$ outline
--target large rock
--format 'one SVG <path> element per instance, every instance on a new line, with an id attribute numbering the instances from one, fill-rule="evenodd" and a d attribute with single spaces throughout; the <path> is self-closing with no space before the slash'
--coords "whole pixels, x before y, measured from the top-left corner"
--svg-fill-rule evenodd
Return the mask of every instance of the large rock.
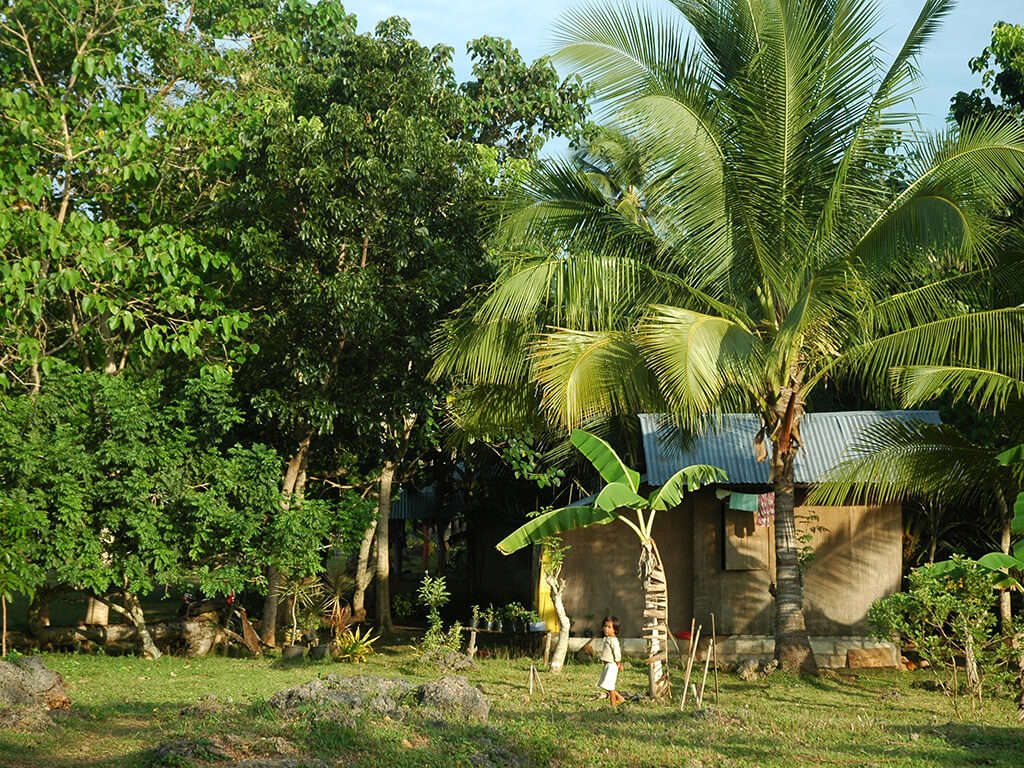
<path id="1" fill-rule="evenodd" d="M 454 717 L 461 720 L 468 719 L 486 721 L 489 713 L 489 704 L 480 690 L 472 686 L 464 676 L 446 676 L 419 686 L 416 691 L 416 700 L 424 707 L 442 716 Z"/>
<path id="2" fill-rule="evenodd" d="M 11 661 L 0 661 L 0 708 L 27 706 L 39 706 L 49 710 L 70 708 L 71 703 L 65 690 L 62 676 L 46 667 L 39 657 L 21 657 Z"/>
<path id="3" fill-rule="evenodd" d="M 307 704 L 327 704 L 353 710 L 369 711 L 376 714 L 392 715 L 398 713 L 406 699 L 413 690 L 412 683 L 400 678 L 381 678 L 369 676 L 346 677 L 335 675 L 329 675 L 323 678 L 317 678 L 304 685 L 278 692 L 271 697 L 269 705 L 285 712 Z"/>
<path id="4" fill-rule="evenodd" d="M 273 695 L 269 701 L 271 707 L 290 714 L 302 707 L 311 705 L 347 712 L 365 712 L 399 718 L 411 708 L 422 708 L 432 716 L 486 721 L 489 711 L 489 704 L 480 690 L 470 685 L 464 676 L 449 676 L 415 687 L 406 679 L 365 676 L 348 677 L 329 675 L 297 687 L 283 690 Z"/>
<path id="5" fill-rule="evenodd" d="M 858 649 L 848 649 L 847 654 L 847 668 L 879 668 L 894 669 L 898 667 L 893 647 L 881 647 Z"/>

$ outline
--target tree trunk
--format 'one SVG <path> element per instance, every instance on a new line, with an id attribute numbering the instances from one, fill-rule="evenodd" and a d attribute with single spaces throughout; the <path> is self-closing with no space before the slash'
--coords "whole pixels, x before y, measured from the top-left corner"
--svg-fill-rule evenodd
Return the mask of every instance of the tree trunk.
<path id="1" fill-rule="evenodd" d="M 386 459 L 381 476 L 378 503 L 378 517 L 376 531 L 376 602 L 378 627 L 382 633 L 391 633 L 393 629 L 390 601 L 390 557 L 389 530 L 391 506 L 391 495 L 394 477 L 407 449 L 409 439 L 417 418 L 416 414 L 407 414 L 404 418 L 403 430 L 394 459 Z"/>
<path id="2" fill-rule="evenodd" d="M 0 605 L 2 605 L 2 644 L 0 644 L 0 656 L 6 657 L 7 653 L 7 604 L 5 595 L 0 595 Z"/>
<path id="3" fill-rule="evenodd" d="M 392 487 L 396 468 L 396 463 L 389 460 L 385 463 L 381 476 L 378 503 L 378 516 L 376 528 L 376 565 L 375 569 L 376 589 L 376 618 L 380 632 L 389 633 L 393 631 L 393 624 L 390 607 L 390 555 L 389 532 Z"/>
<path id="4" fill-rule="evenodd" d="M 549 670 L 554 673 L 562 672 L 568 648 L 570 629 L 570 622 L 564 606 L 563 598 L 564 590 L 566 585 L 565 580 L 546 573 L 544 577 L 549 589 L 549 593 L 558 619 L 559 629 L 557 644 L 551 658 Z"/>
<path id="5" fill-rule="evenodd" d="M 140 649 L 144 658 L 158 660 L 162 655 L 156 646 L 146 625 L 144 613 L 140 601 L 136 595 L 126 590 L 124 594 L 125 607 L 127 611 L 126 616 L 137 630 Z"/>
<path id="6" fill-rule="evenodd" d="M 813 674 L 817 671 L 816 661 L 810 645 L 803 612 L 803 585 L 799 565 L 799 558 L 794 509 L 795 505 L 794 463 L 797 447 L 791 445 L 783 452 L 776 441 L 773 446 L 773 471 L 775 498 L 775 552 L 776 556 L 775 621 L 775 655 L 782 667 L 789 671 Z"/>
<path id="7" fill-rule="evenodd" d="M 1001 550 L 1003 554 L 1010 554 L 1012 535 L 1012 514 L 1001 488 L 997 486 L 995 490 L 1003 522 L 1001 538 Z M 1004 633 L 1008 634 L 1011 630 L 1012 623 L 1011 606 L 1011 593 L 1009 589 L 1001 589 L 999 597 L 1000 624 Z M 1008 569 L 1003 568 L 1002 573 L 1008 573 Z"/>
<path id="8" fill-rule="evenodd" d="M 301 494 L 310 443 L 314 432 L 309 430 L 301 442 L 296 453 L 288 464 L 282 486 L 282 494 L 281 505 L 283 510 L 287 511 L 293 502 L 293 497 Z M 274 565 L 269 565 L 266 570 L 268 589 L 264 603 L 261 630 L 261 641 L 272 648 L 276 646 L 277 623 L 279 599 L 278 592 L 281 580 L 280 575 Z"/>
<path id="9" fill-rule="evenodd" d="M 376 517 L 365 532 L 360 546 L 355 577 L 355 587 L 352 602 L 352 619 L 357 622 L 365 620 L 366 613 L 365 606 L 365 592 L 374 575 L 373 563 L 370 556 L 375 537 L 377 522 Z"/>
<path id="10" fill-rule="evenodd" d="M 644 623 L 643 630 L 647 644 L 649 675 L 649 694 L 653 700 L 663 700 L 671 697 L 668 662 L 668 594 L 667 579 L 658 549 L 653 539 L 649 539 L 643 546 L 640 563 L 640 574 L 644 592 Z"/>

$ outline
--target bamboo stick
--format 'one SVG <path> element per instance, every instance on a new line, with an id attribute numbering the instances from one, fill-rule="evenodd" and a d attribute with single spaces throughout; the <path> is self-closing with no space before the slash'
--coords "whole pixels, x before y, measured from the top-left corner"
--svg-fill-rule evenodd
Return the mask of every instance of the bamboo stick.
<path id="1" fill-rule="evenodd" d="M 700 692 L 697 701 L 698 709 L 701 709 L 703 705 L 703 697 L 707 680 L 708 673 L 714 642 L 713 638 L 712 638 L 706 657 L 705 664 Z"/>
<path id="2" fill-rule="evenodd" d="M 711 613 L 712 627 L 712 636 L 713 660 L 712 662 L 714 671 L 715 701 L 716 706 L 719 705 L 719 686 L 718 675 L 717 652 L 717 638 L 715 624 L 715 617 L 714 613 Z"/>
<path id="3" fill-rule="evenodd" d="M 696 653 L 702 626 L 697 628 L 696 637 L 691 638 L 691 647 L 683 685 L 683 695 L 681 700 L 680 711 L 684 710 L 685 704 L 687 697 L 693 663 Z"/>

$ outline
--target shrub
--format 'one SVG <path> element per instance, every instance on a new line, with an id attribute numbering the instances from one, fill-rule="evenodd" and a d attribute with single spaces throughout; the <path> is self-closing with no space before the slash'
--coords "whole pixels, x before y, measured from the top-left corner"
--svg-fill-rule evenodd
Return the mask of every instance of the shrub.
<path id="1" fill-rule="evenodd" d="M 366 658 L 376 652 L 372 646 L 379 636 L 371 636 L 369 629 L 362 633 L 358 627 L 354 629 L 347 629 L 337 635 L 333 643 L 333 652 L 336 660 L 346 662 L 364 662 Z"/>
<path id="2" fill-rule="evenodd" d="M 961 688 L 957 665 L 962 659 L 965 669 L 965 691 L 980 698 L 984 674 L 998 671 L 1005 657 L 1006 649 L 1001 637 L 995 632 L 996 626 L 994 581 L 993 574 L 974 561 L 955 555 L 952 560 L 913 569 L 908 576 L 908 589 L 875 602 L 867 614 L 877 636 L 888 639 L 898 638 L 904 644 L 912 645 L 931 665 L 936 674 L 946 673 L 949 677 L 945 690 L 951 695 L 954 707 Z"/>

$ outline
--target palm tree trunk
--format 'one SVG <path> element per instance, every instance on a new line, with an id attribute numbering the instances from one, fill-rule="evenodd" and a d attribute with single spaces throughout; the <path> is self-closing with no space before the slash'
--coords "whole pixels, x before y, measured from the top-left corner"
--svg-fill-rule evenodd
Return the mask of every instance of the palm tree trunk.
<path id="1" fill-rule="evenodd" d="M 559 627 L 558 640 L 550 664 L 549 670 L 554 673 L 562 672 L 568 649 L 570 622 L 564 606 L 563 595 L 566 584 L 565 580 L 549 574 L 545 574 L 545 579 L 549 589 L 549 593 L 558 619 Z"/>
<path id="2" fill-rule="evenodd" d="M 783 452 L 776 441 L 773 447 L 773 469 L 775 500 L 775 522 L 776 585 L 775 592 L 776 611 L 775 618 L 775 655 L 782 667 L 792 672 L 814 673 L 818 670 L 810 645 L 803 612 L 803 584 L 799 567 L 798 546 L 795 524 L 795 497 L 794 466 L 796 447 L 791 445 Z"/>
<path id="3" fill-rule="evenodd" d="M 667 579 L 658 549 L 653 539 L 649 539 L 643 546 L 640 564 L 640 572 L 644 593 L 644 625 L 643 630 L 647 644 L 647 661 L 649 668 L 649 693 L 652 699 L 659 700 L 670 698 L 671 694 L 667 660 L 668 642 L 668 594 Z"/>

